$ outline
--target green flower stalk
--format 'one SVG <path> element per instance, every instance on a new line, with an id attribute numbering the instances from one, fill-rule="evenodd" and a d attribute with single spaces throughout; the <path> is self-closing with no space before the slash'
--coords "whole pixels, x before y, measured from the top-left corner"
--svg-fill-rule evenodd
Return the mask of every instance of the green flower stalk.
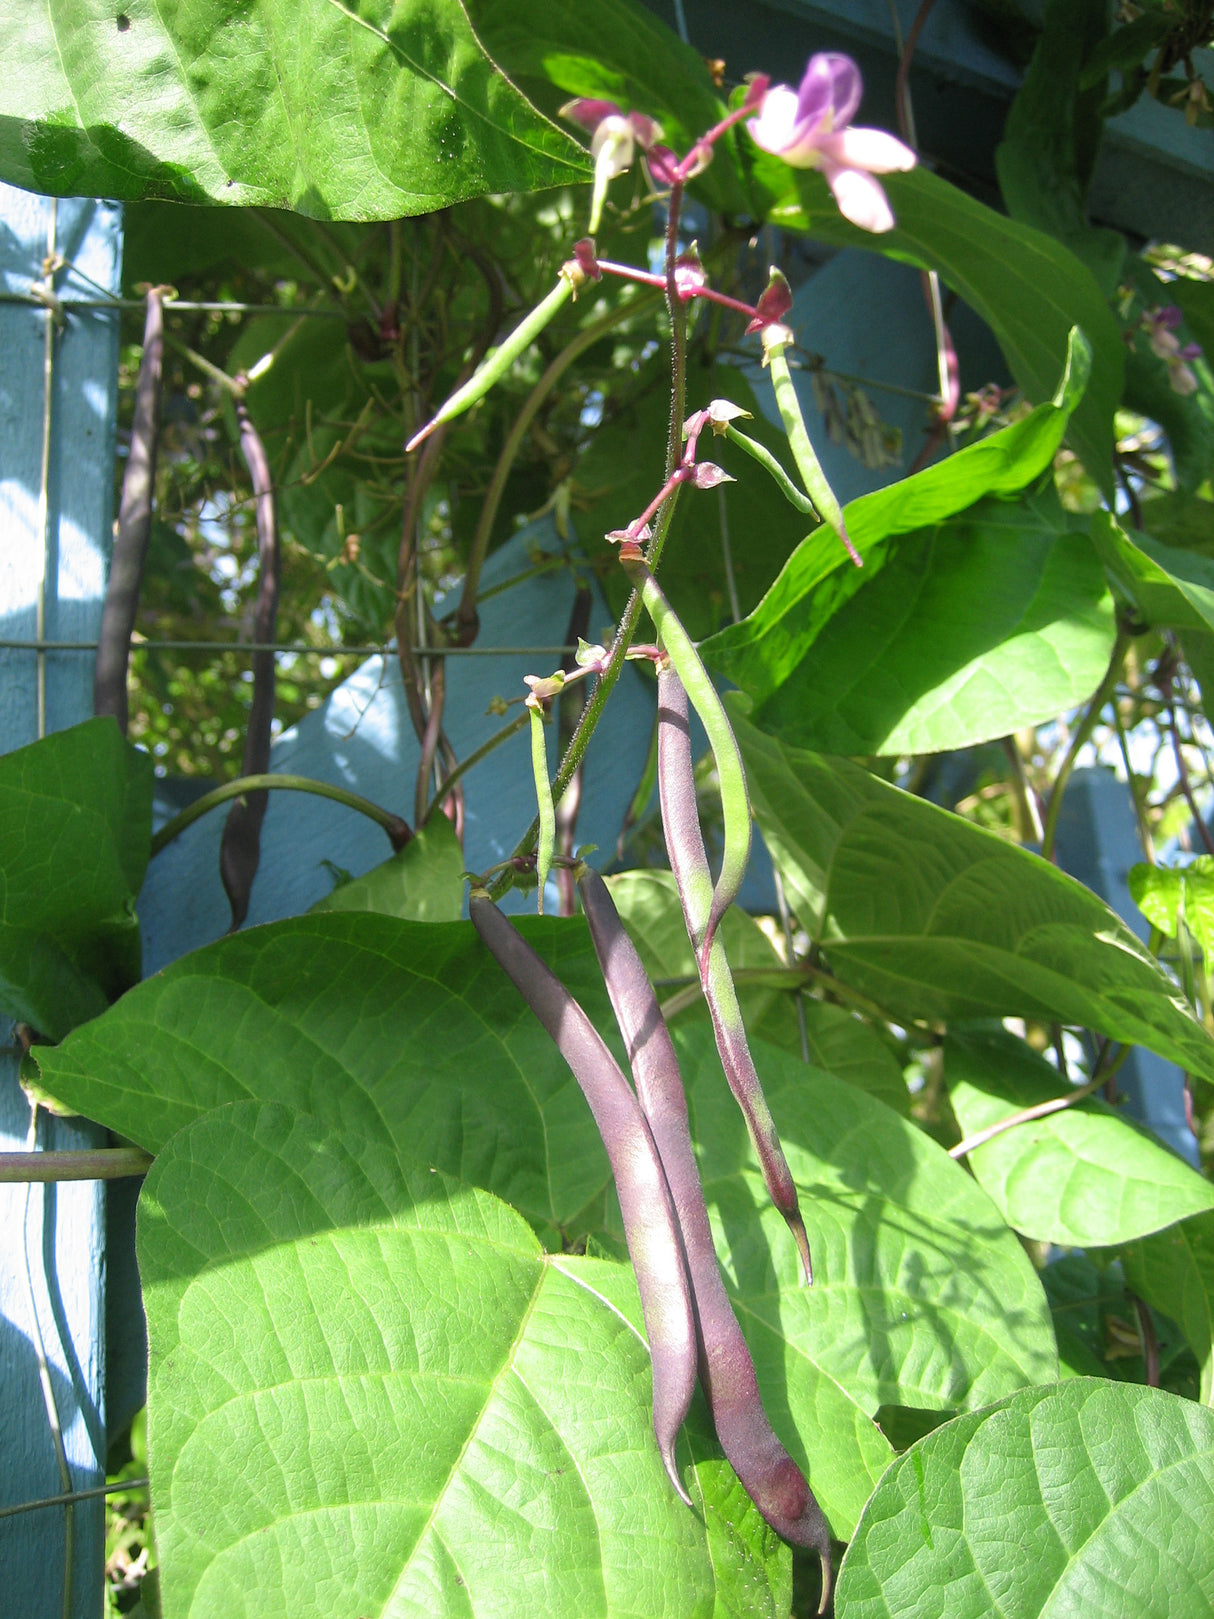
<path id="1" fill-rule="evenodd" d="M 812 1260 L 796 1189 L 749 1048 L 736 992 L 723 945 L 715 936 L 706 955 L 697 957 L 701 984 L 710 1013 L 717 1047 L 730 1088 L 741 1109 L 772 1201 L 782 1214 L 797 1245 L 806 1283 L 813 1284 Z M 694 941 L 703 935 L 713 898 L 710 871 L 697 811 L 688 714 L 688 695 L 675 667 L 667 666 L 658 673 L 658 774 L 660 803 L 668 857 L 681 899 L 688 935 Z"/>
<path id="2" fill-rule="evenodd" d="M 677 1056 L 652 985 L 601 877 L 589 866 L 581 866 L 578 881 L 587 923 L 633 1072 L 636 1091 L 654 1139 L 678 1217 L 690 1279 L 698 1334 L 699 1370 L 719 1440 L 741 1483 L 769 1524 L 789 1542 L 815 1550 L 822 1561 L 824 1609 L 831 1583 L 830 1530 L 805 1478 L 772 1429 L 761 1400 L 753 1361 L 721 1276 L 690 1133 L 686 1100 Z"/>
<path id="3" fill-rule="evenodd" d="M 723 849 L 721 869 L 699 930 L 691 937 L 702 972 L 707 965 L 720 919 L 736 897 L 744 878 L 751 848 L 751 815 L 745 773 L 740 750 L 717 691 L 693 644 L 635 543 L 623 543 L 620 548 L 620 561 L 654 621 L 662 646 L 704 726 L 716 765 L 723 812 Z"/>
<path id="4" fill-rule="evenodd" d="M 635 1268 L 652 1363 L 655 1435 L 664 1466 L 678 1494 L 692 1505 L 675 1463 L 675 1444 L 694 1392 L 697 1364 L 697 1342 L 690 1290 L 677 1218 L 659 1155 L 641 1107 L 620 1068 L 577 1001 L 482 890 L 473 889 L 469 914 L 480 936 L 560 1050 L 587 1099 L 605 1145 L 615 1179 L 630 1257 Z"/>

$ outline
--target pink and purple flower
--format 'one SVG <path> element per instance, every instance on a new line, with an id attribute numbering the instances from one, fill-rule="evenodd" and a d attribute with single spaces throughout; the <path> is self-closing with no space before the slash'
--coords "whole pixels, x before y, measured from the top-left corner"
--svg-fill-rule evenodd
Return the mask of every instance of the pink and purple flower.
<path id="1" fill-rule="evenodd" d="M 917 161 L 914 152 L 894 136 L 876 129 L 850 127 L 861 100 L 862 82 L 858 67 L 849 57 L 839 53 L 819 53 L 810 58 L 798 91 L 781 84 L 768 89 L 757 116 L 746 124 L 755 143 L 795 167 L 821 169 L 844 217 L 860 228 L 876 233 L 889 231 L 896 223 L 884 191 L 873 175 L 912 169 Z"/>

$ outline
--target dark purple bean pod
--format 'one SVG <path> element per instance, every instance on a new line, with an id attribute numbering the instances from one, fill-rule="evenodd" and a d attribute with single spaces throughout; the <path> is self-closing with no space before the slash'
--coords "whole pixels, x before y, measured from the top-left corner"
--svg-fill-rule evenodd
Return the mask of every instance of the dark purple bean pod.
<path id="1" fill-rule="evenodd" d="M 250 472 L 254 494 L 259 556 L 259 582 L 253 622 L 254 640 L 265 645 L 274 642 L 279 591 L 280 557 L 272 474 L 261 438 L 242 401 L 236 402 L 241 449 Z M 221 879 L 230 902 L 232 932 L 239 928 L 247 916 L 252 885 L 259 865 L 261 825 L 268 805 L 268 792 L 255 791 L 236 801 L 225 822 L 219 857 Z M 268 650 L 252 654 L 253 691 L 243 756 L 242 775 L 259 775 L 268 772 L 275 696 L 275 653 Z"/>
<path id="2" fill-rule="evenodd" d="M 123 478 L 118 520 L 99 633 L 94 676 L 94 713 L 113 715 L 125 735 L 128 724 L 128 675 L 130 640 L 136 617 L 152 518 L 158 446 L 163 359 L 163 319 L 162 296 L 165 288 L 153 287 L 147 294 L 143 352 L 139 370 L 129 453 Z"/>
<path id="3" fill-rule="evenodd" d="M 583 865 L 578 881 L 587 923 L 632 1068 L 636 1089 L 661 1159 L 681 1229 L 698 1329 L 700 1371 L 720 1443 L 740 1481 L 768 1523 L 790 1542 L 817 1551 L 823 1568 L 823 1608 L 831 1586 L 830 1529 L 805 1479 L 773 1431 L 762 1404 L 751 1355 L 722 1280 L 689 1129 L 688 1110 L 677 1056 L 651 983 L 633 943 L 622 924 L 607 886 L 595 870 Z"/>
<path id="4" fill-rule="evenodd" d="M 629 1252 L 636 1274 L 652 1362 L 655 1436 L 665 1469 L 681 1498 L 692 1504 L 676 1468 L 675 1445 L 694 1393 L 697 1365 L 697 1341 L 691 1297 L 678 1223 L 659 1155 L 641 1107 L 616 1061 L 576 1000 L 486 894 L 473 890 L 469 913 L 478 933 L 558 1047 L 582 1089 L 606 1147 L 618 1193 Z"/>
<path id="5" fill-rule="evenodd" d="M 714 935 L 706 956 L 697 952 L 697 963 L 719 1053 L 730 1088 L 741 1109 L 772 1201 L 782 1214 L 796 1242 L 807 1285 L 813 1283 L 812 1262 L 796 1189 L 751 1055 L 727 957 L 718 936 Z M 697 810 L 686 690 L 674 667 L 665 664 L 658 672 L 658 773 L 660 802 L 667 853 L 682 903 L 687 931 L 693 946 L 702 938 L 712 902 L 713 886 Z"/>

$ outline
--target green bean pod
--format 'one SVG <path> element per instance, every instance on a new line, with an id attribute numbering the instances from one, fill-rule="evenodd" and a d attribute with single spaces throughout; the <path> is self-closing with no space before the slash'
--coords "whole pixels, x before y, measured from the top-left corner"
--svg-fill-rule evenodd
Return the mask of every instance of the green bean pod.
<path id="1" fill-rule="evenodd" d="M 694 1392 L 697 1364 L 697 1344 L 690 1289 L 676 1214 L 656 1146 L 638 1101 L 615 1060 L 579 1004 L 483 891 L 473 891 L 469 913 L 478 933 L 558 1047 L 583 1091 L 605 1144 L 616 1183 L 628 1247 L 637 1278 L 652 1362 L 655 1436 L 665 1469 L 681 1498 L 692 1504 L 676 1468 L 675 1444 Z"/>
<path id="2" fill-rule="evenodd" d="M 862 567 L 862 561 L 848 534 L 842 509 L 822 470 L 803 420 L 800 404 L 785 354 L 786 342 L 773 341 L 765 345 L 765 354 L 778 407 L 794 458 L 806 489 L 817 511 L 835 532 L 855 563 Z"/>
<path id="3" fill-rule="evenodd" d="M 750 1051 L 731 973 L 722 943 L 714 936 L 707 954 L 698 958 L 700 978 L 722 1064 L 731 1089 L 741 1109 L 772 1201 L 782 1214 L 796 1243 L 807 1285 L 813 1283 L 812 1260 L 797 1193 Z M 682 903 L 687 931 L 693 943 L 704 931 L 711 890 L 709 867 L 697 811 L 688 712 L 688 695 L 677 670 L 669 666 L 658 670 L 658 728 L 659 794 L 667 854 Z"/>
<path id="4" fill-rule="evenodd" d="M 677 1056 L 644 966 L 619 917 L 606 884 L 594 869 L 583 865 L 577 878 L 587 923 L 631 1065 L 637 1094 L 654 1138 L 678 1216 L 691 1284 L 698 1335 L 700 1373 L 720 1442 L 740 1481 L 769 1524 L 790 1542 L 816 1550 L 823 1565 L 823 1606 L 830 1588 L 831 1568 L 828 1525 L 802 1473 L 775 1435 L 763 1406 L 750 1353 L 722 1279 L 690 1134 L 687 1106 Z"/>
<path id="5" fill-rule="evenodd" d="M 655 624 L 660 641 L 706 731 L 716 765 L 723 812 L 723 850 L 721 867 L 702 926 L 691 937 L 702 970 L 706 966 L 719 921 L 739 892 L 748 863 L 751 844 L 751 813 L 745 773 L 739 746 L 718 693 L 694 645 L 637 547 L 621 546 L 621 562 Z"/>
<path id="6" fill-rule="evenodd" d="M 539 832 L 536 849 L 537 905 L 539 914 L 543 913 L 544 889 L 551 866 L 556 840 L 555 809 L 548 769 L 543 712 L 539 706 L 529 706 L 533 773 L 535 781 L 539 821 Z"/>
<path id="7" fill-rule="evenodd" d="M 556 285 L 500 345 L 490 351 L 473 376 L 450 396 L 431 420 L 409 440 L 405 447 L 407 453 L 415 449 L 441 424 L 462 414 L 481 399 L 504 375 L 578 289 L 580 273 L 575 265 L 563 267 Z"/>

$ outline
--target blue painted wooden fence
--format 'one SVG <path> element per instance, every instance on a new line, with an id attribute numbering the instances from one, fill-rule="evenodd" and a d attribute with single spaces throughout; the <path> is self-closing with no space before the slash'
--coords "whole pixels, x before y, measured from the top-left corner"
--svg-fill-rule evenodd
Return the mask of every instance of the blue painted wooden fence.
<path id="1" fill-rule="evenodd" d="M 0 750 L 6 751 L 89 717 L 92 711 L 92 659 L 87 653 L 39 651 L 38 641 L 91 641 L 97 636 L 111 523 L 118 338 L 116 311 L 69 311 L 0 303 L 0 643 L 0 702 Z M 104 1365 L 105 1197 L 97 1184 L 0 1188 L 0 1508 L 103 1484 L 106 1432 Z M 72 1619 L 95 1619 L 101 1610 L 104 1531 L 103 1502 L 94 1497 L 78 1504 L 0 1518 L 0 1611 L 27 1619 L 60 1619 L 67 1577 Z M 54 202 L 0 186 L 0 291 L 26 295 L 60 254 L 70 267 L 53 274 L 53 294 L 92 300 L 118 291 L 121 233 L 117 207 L 82 199 Z M 31 1111 L 19 1086 L 12 1025 L 0 1019 L 0 1151 L 26 1149 Z M 36 1145 L 60 1150 L 98 1144 L 104 1134 L 89 1124 L 42 1117 Z M 62 1466 L 57 1456 L 51 1413 L 62 1434 Z"/>

